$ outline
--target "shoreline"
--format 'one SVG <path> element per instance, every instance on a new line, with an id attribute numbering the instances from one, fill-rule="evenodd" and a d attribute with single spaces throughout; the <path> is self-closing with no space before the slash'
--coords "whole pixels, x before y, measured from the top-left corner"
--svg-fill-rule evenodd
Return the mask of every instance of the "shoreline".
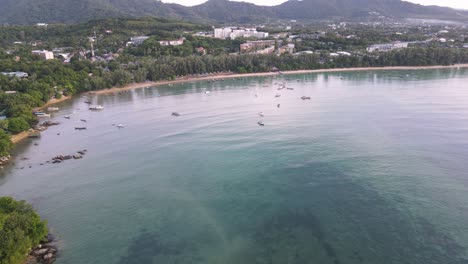
<path id="1" fill-rule="evenodd" d="M 11 140 L 13 144 L 16 144 L 25 139 L 28 138 L 30 131 L 28 130 L 29 131 L 24 131 L 18 134 L 12 135 L 11 136 Z"/>
<path id="2" fill-rule="evenodd" d="M 32 128 L 29 129 L 29 130 L 21 132 L 21 133 L 9 136 L 13 144 L 16 144 L 25 139 L 29 137 L 29 134 L 33 132 L 38 132 Z M 72 98 L 72 96 L 63 96 L 59 99 L 53 99 L 49 101 L 43 105 L 39 107 L 34 108 L 33 111 L 40 111 L 50 106 L 61 102 L 66 101 Z"/>
<path id="3" fill-rule="evenodd" d="M 53 99 L 49 101 L 43 105 L 39 107 L 34 108 L 33 111 L 39 111 L 45 109 L 45 108 L 60 102 L 66 101 L 72 98 L 72 96 L 63 96 L 59 99 Z"/>
<path id="4" fill-rule="evenodd" d="M 206 81 L 224 79 L 226 79 L 256 77 L 264 77 L 280 75 L 308 74 L 313 73 L 325 73 L 348 72 L 372 71 L 395 70 L 417 70 L 440 69 L 463 68 L 468 68 L 468 64 L 457 64 L 446 66 L 441 65 L 429 66 L 397 66 L 375 67 L 340 68 L 326 69 L 301 70 L 278 72 L 245 73 L 244 74 L 230 73 L 223 73 L 206 76 L 196 77 L 182 77 L 176 80 L 160 81 L 150 81 L 138 83 L 134 83 L 120 87 L 114 87 L 107 89 L 87 92 L 84 94 L 104 94 L 113 93 L 121 91 L 126 91 L 163 85 L 177 84 L 195 81 Z"/>
<path id="5" fill-rule="evenodd" d="M 340 68 L 326 69 L 302 70 L 278 72 L 246 73 L 242 74 L 234 73 L 226 73 L 214 74 L 206 76 L 191 76 L 181 77 L 175 80 L 159 81 L 154 82 L 150 81 L 130 84 L 122 87 L 114 87 L 107 89 L 95 91 L 84 92 L 81 94 L 92 94 L 97 95 L 113 93 L 157 86 L 184 83 L 196 81 L 207 81 L 225 79 L 257 77 L 264 77 L 282 75 L 307 74 L 314 73 L 326 73 L 349 72 L 374 71 L 395 70 L 416 70 L 437 69 L 468 68 L 468 64 L 457 64 L 455 65 L 451 65 L 445 66 L 441 65 L 429 66 L 397 66 L 375 67 Z M 34 109 L 34 111 L 38 111 L 55 104 L 71 99 L 74 96 L 62 96 L 62 98 L 51 100 L 42 106 Z M 30 132 L 31 131 L 25 131 L 11 136 L 11 140 L 15 144 L 27 138 Z"/>

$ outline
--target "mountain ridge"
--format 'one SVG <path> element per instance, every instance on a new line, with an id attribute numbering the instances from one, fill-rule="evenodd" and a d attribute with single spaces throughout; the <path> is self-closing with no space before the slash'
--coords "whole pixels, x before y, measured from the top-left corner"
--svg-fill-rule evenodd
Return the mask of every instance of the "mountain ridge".
<path id="1" fill-rule="evenodd" d="M 263 22 L 271 20 L 293 19 L 298 20 L 351 19 L 370 17 L 371 13 L 377 13 L 387 17 L 400 18 L 416 18 L 439 19 L 468 21 L 468 11 L 459 10 L 446 7 L 432 6 L 425 6 L 399 0 L 291 0 L 275 6 L 261 6 L 250 3 L 225 0 L 210 0 L 202 4 L 190 7 L 177 4 L 164 3 L 159 0 L 135 0 L 131 2 L 124 0 L 0 0 L 0 24 L 65 23 L 71 23 L 84 22 L 95 19 L 119 17 L 131 17 L 152 16 L 201 22 L 234 23 L 246 23 Z"/>

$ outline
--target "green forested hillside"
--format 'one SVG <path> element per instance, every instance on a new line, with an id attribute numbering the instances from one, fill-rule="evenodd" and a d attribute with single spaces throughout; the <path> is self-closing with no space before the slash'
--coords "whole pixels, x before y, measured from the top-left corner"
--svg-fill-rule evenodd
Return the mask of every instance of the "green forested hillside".
<path id="1" fill-rule="evenodd" d="M 40 40 L 48 45 L 42 48 L 67 47 L 77 48 L 82 47 L 89 47 L 89 37 L 94 36 L 92 32 L 97 32 L 98 42 L 95 47 L 99 48 L 104 47 L 110 51 L 114 52 L 118 48 L 132 36 L 147 35 L 156 35 L 160 36 L 176 34 L 187 31 L 191 32 L 196 31 L 210 30 L 210 27 L 202 24 L 196 24 L 179 21 L 147 17 L 136 19 L 126 19 L 120 18 L 93 20 L 85 23 L 69 25 L 63 24 L 56 24 L 43 28 L 19 25 L 13 26 L 0 27 L 0 47 L 9 47 L 14 41 L 27 42 L 32 42 Z M 105 36 L 99 37 L 107 30 L 111 30 L 113 32 Z"/>
<path id="2" fill-rule="evenodd" d="M 290 19 L 333 18 L 331 17 L 344 18 L 361 18 L 369 16 L 371 12 L 389 17 L 405 18 L 403 17 L 416 18 L 449 19 L 468 19 L 468 13 L 459 12 L 453 9 L 433 6 L 424 6 L 400 0 L 306 0 L 302 1 L 292 0 L 273 8 L 278 17 Z"/>
<path id="3" fill-rule="evenodd" d="M 122 0 L 0 0 L 0 24 L 29 24 L 42 22 L 49 23 L 66 23 L 83 22 L 93 19 L 115 17 L 155 16 L 160 17 L 180 19 L 192 21 L 199 21 L 248 23 L 281 19 L 325 19 L 340 18 L 345 19 L 364 18 L 376 13 L 390 17 L 398 17 L 463 20 L 468 18 L 467 12 L 441 7 L 427 7 L 399 0 L 291 0 L 278 6 L 269 7 L 259 6 L 242 2 L 233 2 L 226 0 L 211 0 L 198 6 L 190 7 L 174 4 L 163 3 L 158 0 L 136 0 L 132 1 Z"/>

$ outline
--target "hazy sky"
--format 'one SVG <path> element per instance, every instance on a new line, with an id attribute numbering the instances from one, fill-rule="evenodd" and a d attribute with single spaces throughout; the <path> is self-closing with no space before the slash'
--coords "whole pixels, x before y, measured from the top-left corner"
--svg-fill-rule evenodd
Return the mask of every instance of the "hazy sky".
<path id="1" fill-rule="evenodd" d="M 428 5 L 433 5 L 448 6 L 456 8 L 459 8 L 468 9 L 468 0 L 408 0 L 406 1 L 417 3 Z M 206 1 L 207 0 L 162 0 L 163 2 L 180 3 L 178 4 L 189 5 L 195 5 L 200 4 Z M 286 1 L 284 0 L 243 0 L 246 2 L 250 2 L 255 3 L 259 5 L 276 5 Z"/>

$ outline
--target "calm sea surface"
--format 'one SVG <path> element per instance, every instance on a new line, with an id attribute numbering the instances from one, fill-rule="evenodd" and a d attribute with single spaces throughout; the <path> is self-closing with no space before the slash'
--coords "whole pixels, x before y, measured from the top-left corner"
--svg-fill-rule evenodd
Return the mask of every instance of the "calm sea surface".
<path id="1" fill-rule="evenodd" d="M 61 255 L 56 264 L 142 264 L 149 263 L 210 264 L 277 263 L 352 264 L 357 263 L 468 264 L 468 70 L 445 70 L 359 72 L 281 76 L 220 81 L 214 83 L 200 82 L 135 90 L 123 94 L 91 96 L 92 103 L 105 105 L 105 111 L 89 112 L 83 96 L 58 105 L 61 110 L 51 119 L 62 123 L 43 132 L 41 139 L 24 141 L 16 149 L 16 163 L 2 170 L 0 177 L 0 195 L 10 195 L 32 203 L 60 239 Z M 57 155 L 73 154 L 82 149 L 88 150 L 84 158 L 57 164 L 44 163 Z M 285 81 L 292 90 L 278 90 L 275 84 Z M 87 131 L 76 131 L 74 126 L 87 126 Z M 171 112 L 180 112 L 180 117 L 171 116 Z M 300 96 L 310 96 L 311 100 L 301 100 Z M 115 124 L 123 124 L 126 128 L 118 129 Z"/>

